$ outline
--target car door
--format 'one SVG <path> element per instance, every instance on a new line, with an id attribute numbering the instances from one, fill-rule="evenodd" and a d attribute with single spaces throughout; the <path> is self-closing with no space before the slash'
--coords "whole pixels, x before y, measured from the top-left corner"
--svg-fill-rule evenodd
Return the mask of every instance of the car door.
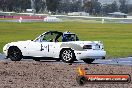
<path id="1" fill-rule="evenodd" d="M 59 46 L 58 42 L 55 42 L 54 39 L 55 38 L 57 34 L 55 33 L 47 32 L 49 33 L 47 33 L 43 35 L 40 35 L 42 36 L 37 39 L 38 40 L 33 41 L 30 43 L 29 44 L 27 47 L 28 52 L 28 56 L 41 57 L 58 57 L 59 55 L 58 51 L 59 53 Z"/>
<path id="2" fill-rule="evenodd" d="M 53 49 L 55 44 L 54 44 L 53 40 L 56 35 L 54 33 L 48 32 L 50 33 L 47 33 L 43 36 L 41 44 L 41 48 L 42 52 L 40 53 L 42 53 L 44 57 L 53 57 Z"/>
<path id="3" fill-rule="evenodd" d="M 61 43 L 59 42 L 43 42 L 42 45 L 42 52 L 45 56 L 46 57 L 58 58 L 59 56 L 60 51 L 60 47 Z"/>
<path id="4" fill-rule="evenodd" d="M 28 56 L 39 57 L 52 57 L 53 56 L 52 53 L 53 53 L 52 49 L 54 44 L 53 44 L 52 40 L 54 36 L 54 34 L 53 36 L 51 32 L 47 32 L 46 34 L 42 35 L 35 41 L 30 42 L 28 46 L 27 47 L 28 52 Z"/>
<path id="5" fill-rule="evenodd" d="M 59 56 L 59 52 L 58 54 L 59 50 L 60 47 L 59 46 L 59 41 L 55 41 L 55 39 L 58 34 L 56 33 L 49 33 L 45 35 L 42 40 L 42 53 L 46 54 L 45 55 L 45 57 L 51 57 L 55 58 Z"/>
<path id="6" fill-rule="evenodd" d="M 53 42 L 42 42 L 41 47 L 41 52 L 44 58 L 45 57 L 53 57 L 52 53 L 53 54 L 52 48 L 53 49 L 54 48 L 53 45 L 54 45 Z"/>
<path id="7" fill-rule="evenodd" d="M 27 47 L 27 52 L 29 53 L 25 56 L 39 57 L 43 56 L 42 51 L 41 44 L 42 46 L 41 42 L 37 41 L 32 41 L 27 45 L 26 49 Z"/>

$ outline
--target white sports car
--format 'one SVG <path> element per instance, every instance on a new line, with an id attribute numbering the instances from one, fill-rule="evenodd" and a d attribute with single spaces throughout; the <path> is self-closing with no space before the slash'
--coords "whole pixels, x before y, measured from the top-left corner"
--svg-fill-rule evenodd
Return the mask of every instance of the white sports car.
<path id="1" fill-rule="evenodd" d="M 91 63 L 96 59 L 101 59 L 105 58 L 106 52 L 105 50 L 104 52 L 104 47 L 102 43 L 103 42 L 97 41 L 79 41 L 79 39 L 75 33 L 67 32 L 61 33 L 63 32 L 53 31 L 49 31 L 42 34 L 34 40 L 30 40 L 24 41 L 13 42 L 9 43 L 4 46 L 3 51 L 5 53 L 6 57 L 11 59 L 13 61 L 19 61 L 23 58 L 24 59 L 31 59 L 31 58 L 35 60 L 36 61 L 43 60 L 47 60 L 54 59 L 58 61 L 61 60 L 64 62 L 69 63 L 71 63 L 77 60 L 82 60 L 87 63 Z"/>

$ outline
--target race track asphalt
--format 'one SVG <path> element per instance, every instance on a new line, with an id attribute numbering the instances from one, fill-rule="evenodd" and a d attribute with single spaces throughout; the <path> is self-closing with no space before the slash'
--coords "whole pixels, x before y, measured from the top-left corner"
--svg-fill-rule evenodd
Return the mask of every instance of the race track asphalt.
<path id="1" fill-rule="evenodd" d="M 4 60 L 5 56 L 5 55 L 0 53 L 0 60 Z"/>
<path id="2" fill-rule="evenodd" d="M 127 57 L 125 58 L 120 58 L 110 59 L 100 60 L 96 60 L 91 64 L 102 64 L 115 65 L 128 65 L 132 66 L 132 57 Z M 0 61 L 4 61 L 2 60 L 6 61 L 4 60 L 8 61 L 8 59 L 5 59 L 5 55 L 4 54 L 0 54 Z M 78 62 L 74 62 L 77 63 L 85 63 L 82 61 L 76 61 Z M 26 61 L 31 61 L 33 60 L 26 59 Z M 49 62 L 51 62 L 50 60 Z M 10 60 L 9 59 L 9 61 L 10 61 Z"/>
<path id="3" fill-rule="evenodd" d="M 92 63 L 94 63 L 97 64 L 95 63 L 99 64 L 103 64 L 116 65 L 131 65 L 132 67 L 132 57 L 126 57 L 124 58 L 117 58 L 113 59 L 101 60 L 96 60 Z"/>

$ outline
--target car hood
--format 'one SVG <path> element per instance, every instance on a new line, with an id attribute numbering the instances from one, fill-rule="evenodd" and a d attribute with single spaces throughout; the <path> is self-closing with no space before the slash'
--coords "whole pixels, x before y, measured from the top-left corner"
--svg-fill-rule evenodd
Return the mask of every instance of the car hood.
<path id="1" fill-rule="evenodd" d="M 15 44 L 22 43 L 26 43 L 31 42 L 31 40 L 27 40 L 25 41 L 20 41 L 8 43 L 9 44 Z"/>
<path id="2" fill-rule="evenodd" d="M 5 47 L 8 46 L 8 47 L 11 46 L 16 46 L 17 44 L 17 46 L 21 45 L 19 46 L 24 45 L 26 45 L 30 43 L 32 41 L 30 40 L 25 40 L 27 41 L 23 41 L 11 42 L 6 44 Z"/>

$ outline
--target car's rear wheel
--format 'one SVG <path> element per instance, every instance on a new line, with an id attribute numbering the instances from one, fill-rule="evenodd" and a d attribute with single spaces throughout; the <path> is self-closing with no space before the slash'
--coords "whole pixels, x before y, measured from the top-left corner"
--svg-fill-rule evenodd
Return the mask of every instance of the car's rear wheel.
<path id="1" fill-rule="evenodd" d="M 75 58 L 75 55 L 73 50 L 69 49 L 63 49 L 60 54 L 60 58 L 61 58 L 63 62 L 70 63 L 74 62 Z"/>
<path id="2" fill-rule="evenodd" d="M 16 47 L 10 47 L 8 53 L 8 57 L 13 61 L 20 61 L 22 58 L 22 54 L 20 49 Z"/>
<path id="3" fill-rule="evenodd" d="M 90 64 L 96 59 L 84 59 L 83 61 L 88 64 Z"/>

